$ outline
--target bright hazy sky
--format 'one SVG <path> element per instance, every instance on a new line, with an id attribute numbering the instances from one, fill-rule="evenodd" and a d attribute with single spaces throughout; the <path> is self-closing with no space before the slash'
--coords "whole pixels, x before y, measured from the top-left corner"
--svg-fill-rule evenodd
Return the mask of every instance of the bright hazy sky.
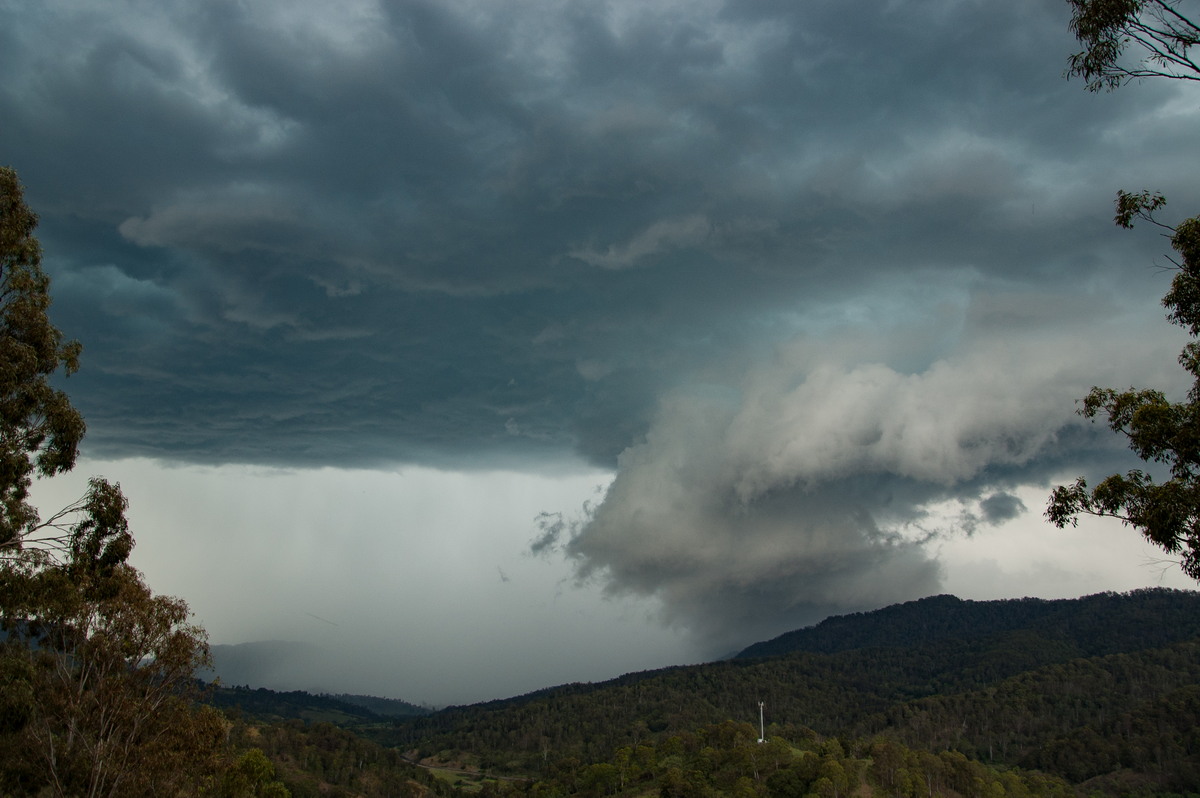
<path id="1" fill-rule="evenodd" d="M 1058 597 L 1152 585 L 1193 586 L 1131 531 L 1106 522 L 1058 532 L 1041 519 L 1051 485 L 1133 466 L 1119 440 L 1075 416 L 1075 403 L 1093 384 L 1187 389 L 1175 358 L 1185 338 L 1163 319 L 1168 243 L 1150 226 L 1122 232 L 1110 223 L 1115 190 L 1157 189 L 1168 197 L 1167 223 L 1200 209 L 1194 159 L 1200 90 L 1160 81 L 1095 95 L 1062 78 L 1072 40 L 1067 3 L 1054 0 L 672 1 L 353 2 L 0 0 L 0 162 L 17 168 L 37 213 L 58 326 L 85 345 L 83 369 L 65 383 L 90 428 L 77 473 L 38 488 L 47 510 L 77 496 L 92 473 L 120 482 L 130 498 L 138 564 L 156 590 L 185 597 L 216 643 L 300 640 L 323 648 L 278 687 L 373 693 L 432 703 L 473 701 L 717 656 L 825 617 L 949 591 L 965 598 Z"/>

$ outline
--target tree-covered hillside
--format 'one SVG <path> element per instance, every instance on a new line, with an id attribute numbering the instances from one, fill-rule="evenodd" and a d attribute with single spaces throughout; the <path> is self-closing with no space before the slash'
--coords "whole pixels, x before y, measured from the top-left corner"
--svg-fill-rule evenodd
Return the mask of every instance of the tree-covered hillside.
<path id="1" fill-rule="evenodd" d="M 1200 594 L 1182 591 L 1146 590 L 1063 601 L 964 602 L 946 596 L 833 620 L 790 637 L 824 651 L 797 650 L 780 656 L 748 658 L 627 675 L 604 683 L 566 685 L 507 700 L 445 710 L 426 717 L 398 721 L 376 737 L 422 756 L 471 761 L 485 769 L 543 777 L 562 762 L 605 762 L 622 749 L 652 744 L 714 724 L 757 721 L 758 701 L 764 702 L 770 738 L 783 729 L 805 729 L 816 735 L 864 742 L 879 738 L 927 752 L 951 752 L 990 766 L 1034 768 L 1111 795 L 1127 787 L 1184 792 L 1200 764 L 1200 748 L 1190 729 L 1200 727 L 1196 692 L 1200 683 Z"/>

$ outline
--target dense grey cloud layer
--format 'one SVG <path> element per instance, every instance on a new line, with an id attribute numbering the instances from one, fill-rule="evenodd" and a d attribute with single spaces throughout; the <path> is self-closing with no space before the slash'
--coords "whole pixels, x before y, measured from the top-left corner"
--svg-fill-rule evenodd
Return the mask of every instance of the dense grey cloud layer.
<path id="1" fill-rule="evenodd" d="M 1071 402 L 1095 382 L 1172 384 L 1178 343 L 1154 307 L 1166 284 L 1148 265 L 1165 246 L 1148 231 L 1116 232 L 1108 223 L 1115 188 L 1163 190 L 1181 214 L 1200 203 L 1191 166 L 1199 100 L 1174 86 L 1148 84 L 1094 96 L 1060 77 L 1072 46 L 1065 4 L 1038 0 L 885 2 L 522 2 L 160 3 L 50 1 L 31 8 L 0 0 L 0 160 L 17 167 L 39 212 L 61 326 L 86 343 L 85 369 L 71 383 L 97 457 L 138 455 L 216 464 L 560 468 L 580 459 L 618 473 L 602 503 L 535 541 L 537 551 L 559 550 L 614 591 L 659 596 L 670 619 L 694 628 L 716 647 L 835 612 L 934 592 L 940 567 L 926 545 L 948 505 L 962 530 L 1023 513 L 1013 488 L 1117 463 L 1113 445 L 1076 427 Z"/>

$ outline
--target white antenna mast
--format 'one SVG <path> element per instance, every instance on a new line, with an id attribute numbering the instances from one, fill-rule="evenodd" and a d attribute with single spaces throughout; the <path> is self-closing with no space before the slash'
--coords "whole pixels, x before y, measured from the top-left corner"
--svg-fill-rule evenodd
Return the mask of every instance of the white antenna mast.
<path id="1" fill-rule="evenodd" d="M 761 744 L 765 742 L 765 730 L 763 716 L 764 702 L 760 701 L 759 703 L 760 715 L 760 737 L 757 742 Z"/>

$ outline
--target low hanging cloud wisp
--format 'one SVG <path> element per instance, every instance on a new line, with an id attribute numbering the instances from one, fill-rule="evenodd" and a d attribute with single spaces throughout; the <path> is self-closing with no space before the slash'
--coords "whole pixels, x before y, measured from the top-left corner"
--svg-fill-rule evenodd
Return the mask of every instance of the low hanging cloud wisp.
<path id="1" fill-rule="evenodd" d="M 664 622 L 688 628 L 709 654 L 718 655 L 834 614 L 869 609 L 934 594 L 941 588 L 942 568 L 929 543 L 949 534 L 970 534 L 981 524 L 1000 524 L 1029 511 L 1009 490 L 1023 484 L 1045 484 L 1063 447 L 1081 439 L 1073 401 L 1102 370 L 1099 345 L 1080 361 L 1062 357 L 1066 342 L 1042 339 L 1004 347 L 979 338 L 914 374 L 875 361 L 835 361 L 815 347 L 798 347 L 747 373 L 738 390 L 714 388 L 677 393 L 664 402 L 646 437 L 621 454 L 617 475 L 603 499 L 573 525 L 558 516 L 546 516 L 534 552 L 557 548 L 574 562 L 578 578 L 601 580 L 609 593 L 654 596 L 662 602 Z"/>

